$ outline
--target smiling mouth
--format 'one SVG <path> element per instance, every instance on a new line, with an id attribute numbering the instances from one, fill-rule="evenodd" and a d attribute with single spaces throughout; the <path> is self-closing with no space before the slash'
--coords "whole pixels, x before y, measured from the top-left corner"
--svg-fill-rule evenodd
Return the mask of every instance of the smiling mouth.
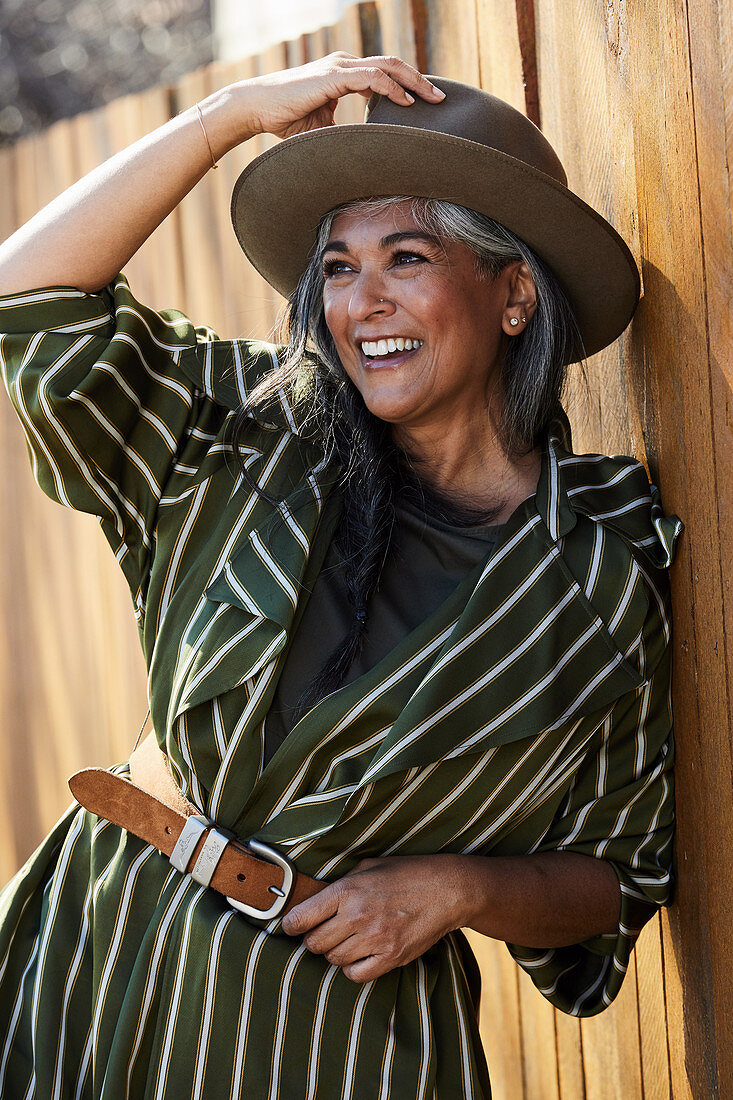
<path id="1" fill-rule="evenodd" d="M 393 339 L 368 342 L 362 340 L 360 347 L 362 362 L 368 368 L 398 366 L 414 355 L 423 345 L 423 341 L 416 339 L 400 339 Z"/>

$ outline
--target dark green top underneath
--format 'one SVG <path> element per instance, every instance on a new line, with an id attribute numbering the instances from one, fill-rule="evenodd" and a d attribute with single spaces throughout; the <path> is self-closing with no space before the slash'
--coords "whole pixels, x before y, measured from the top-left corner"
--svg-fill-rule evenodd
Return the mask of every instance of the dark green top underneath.
<path id="1" fill-rule="evenodd" d="M 370 602 L 364 644 L 343 681 L 343 685 L 351 683 L 376 665 L 404 638 L 440 606 L 475 566 L 490 555 L 503 528 L 498 525 L 470 527 L 452 526 L 427 515 L 403 502 L 396 510 L 396 529 L 393 549 L 383 569 L 378 590 Z M 317 578 L 290 646 L 274 699 L 265 722 L 265 766 L 296 724 L 298 701 L 350 627 L 355 611 L 349 600 L 340 557 L 332 544 Z"/>

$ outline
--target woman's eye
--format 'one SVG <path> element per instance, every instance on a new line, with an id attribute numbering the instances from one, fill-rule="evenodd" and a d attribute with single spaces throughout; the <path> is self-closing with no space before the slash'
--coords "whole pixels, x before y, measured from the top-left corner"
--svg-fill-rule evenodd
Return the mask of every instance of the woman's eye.
<path id="1" fill-rule="evenodd" d="M 412 252 L 400 252 L 395 255 L 394 261 L 396 265 L 403 266 L 410 265 L 416 262 L 421 262 L 425 260 L 425 257 L 420 254 Z"/>
<path id="2" fill-rule="evenodd" d="M 340 274 L 350 269 L 347 262 L 339 260 L 326 260 L 323 265 L 323 274 L 326 279 L 334 275 Z"/>

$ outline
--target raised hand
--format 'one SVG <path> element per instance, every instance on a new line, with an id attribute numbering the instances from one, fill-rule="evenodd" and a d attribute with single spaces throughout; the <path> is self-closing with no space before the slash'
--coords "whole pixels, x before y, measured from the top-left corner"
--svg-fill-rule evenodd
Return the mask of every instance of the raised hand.
<path id="1" fill-rule="evenodd" d="M 342 96 L 356 92 L 368 98 L 374 92 L 386 95 L 397 104 L 410 106 L 416 94 L 430 102 L 440 102 L 445 96 L 413 67 L 398 57 L 380 56 L 361 58 L 344 52 L 335 52 L 325 57 L 295 68 L 246 80 L 249 128 L 256 132 L 267 132 L 282 138 L 333 124 L 336 105 Z"/>

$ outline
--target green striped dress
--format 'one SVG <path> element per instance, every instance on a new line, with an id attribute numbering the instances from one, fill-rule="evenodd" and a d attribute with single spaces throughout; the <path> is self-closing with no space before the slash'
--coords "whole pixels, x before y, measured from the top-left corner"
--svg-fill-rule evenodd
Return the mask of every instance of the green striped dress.
<path id="1" fill-rule="evenodd" d="M 641 924 L 669 897 L 673 809 L 667 577 L 680 521 L 665 516 L 641 465 L 632 459 L 572 454 L 565 424 L 556 422 L 545 443 L 539 489 L 509 518 L 497 546 L 442 605 L 366 674 L 327 697 L 305 715 L 263 768 L 264 722 L 286 655 L 296 609 L 323 561 L 340 514 L 333 473 L 288 401 L 252 422 L 245 440 L 247 472 L 277 505 L 256 494 L 235 464 L 226 424 L 249 387 L 277 363 L 277 347 L 252 341 L 221 341 L 174 310 L 158 314 L 138 304 L 123 277 L 99 295 L 52 287 L 0 300 L 0 367 L 25 431 L 37 482 L 57 502 L 96 515 L 129 584 L 147 664 L 153 725 L 183 791 L 204 812 L 245 840 L 254 836 L 280 847 L 305 873 L 333 882 L 364 857 L 446 852 L 510 855 L 565 849 L 608 860 L 619 877 L 623 902 L 618 932 L 554 951 L 508 947 L 543 995 L 568 1014 L 597 1014 L 617 995 Z M 182 875 L 154 848 L 80 808 L 71 809 L 0 896 L 0 1096 L 13 1100 L 179 1100 L 183 1097 L 260 1100 L 481 1100 L 491 1093 L 477 1026 L 478 969 L 462 933 L 447 934 L 420 958 L 368 983 L 356 983 L 278 926 L 243 918 L 222 896 Z"/>

